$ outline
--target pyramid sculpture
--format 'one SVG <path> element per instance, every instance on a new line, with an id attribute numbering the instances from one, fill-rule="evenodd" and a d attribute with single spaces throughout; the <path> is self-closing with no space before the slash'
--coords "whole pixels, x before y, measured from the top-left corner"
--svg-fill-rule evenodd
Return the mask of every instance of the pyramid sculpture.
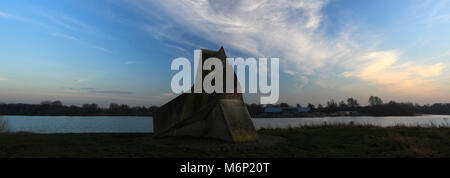
<path id="1" fill-rule="evenodd" d="M 172 100 L 161 107 L 157 110 L 153 117 L 154 121 L 154 137 L 157 138 L 173 136 L 188 136 L 208 138 L 218 139 L 234 143 L 251 142 L 258 141 L 259 137 L 251 120 L 250 115 L 243 101 L 242 93 L 237 92 L 237 87 L 239 84 L 235 73 L 234 75 L 235 82 L 234 89 L 235 93 L 213 93 L 209 94 L 205 92 L 201 93 L 185 93 Z M 226 59 L 226 55 L 222 46 L 219 51 L 215 51 L 202 49 L 200 58 L 203 62 L 207 59 L 213 57 L 221 59 L 225 73 L 225 65 L 229 65 Z M 210 71 L 203 70 L 199 66 L 199 69 L 203 79 Z M 226 85 L 226 76 L 224 72 L 224 92 Z"/>

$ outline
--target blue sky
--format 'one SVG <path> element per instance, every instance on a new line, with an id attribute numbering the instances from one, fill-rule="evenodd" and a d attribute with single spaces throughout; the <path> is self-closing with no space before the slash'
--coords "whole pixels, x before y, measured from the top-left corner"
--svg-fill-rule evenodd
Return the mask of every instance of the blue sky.
<path id="1" fill-rule="evenodd" d="M 31 0 L 0 1 L 0 101 L 10 103 L 38 103 L 43 100 L 60 100 L 67 104 L 98 103 L 105 107 L 112 102 L 149 106 L 163 104 L 174 97 L 170 89 L 170 81 L 175 71 L 170 71 L 171 60 L 177 57 L 193 58 L 193 50 L 201 48 L 217 49 L 223 45 L 229 57 L 279 57 L 281 62 L 280 69 L 280 101 L 296 104 L 324 104 L 329 99 L 342 100 L 348 97 L 355 97 L 365 104 L 369 96 L 377 95 L 386 100 L 410 101 L 423 104 L 450 101 L 450 71 L 448 67 L 450 55 L 450 2 L 443 0 L 379 0 L 363 1 L 359 0 L 241 1 L 186 1 L 173 0 L 161 1 L 132 0 L 128 1 L 110 0 L 89 1 L 85 0 Z M 257 102 L 258 98 L 246 95 L 246 102 Z"/>

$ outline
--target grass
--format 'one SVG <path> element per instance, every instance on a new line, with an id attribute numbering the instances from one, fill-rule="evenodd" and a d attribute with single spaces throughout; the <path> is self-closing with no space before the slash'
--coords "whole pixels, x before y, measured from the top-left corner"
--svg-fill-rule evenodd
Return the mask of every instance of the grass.
<path id="1" fill-rule="evenodd" d="M 10 130 L 8 121 L 0 118 L 0 133 L 7 132 L 11 131 Z"/>
<path id="2" fill-rule="evenodd" d="M 21 133 L 0 133 L 0 157 L 165 157 L 192 157 L 196 158 L 223 157 L 227 158 L 236 157 L 266 158 L 273 157 L 279 158 L 332 157 L 443 157 L 450 157 L 450 128 L 444 127 L 406 127 L 400 126 L 384 128 L 368 125 L 343 125 L 304 126 L 299 128 L 279 129 L 262 129 L 258 131 L 261 137 L 261 143 L 233 144 L 210 140 L 188 138 L 155 140 L 151 138 L 152 134 L 138 133 L 112 134 L 43 134 Z"/>

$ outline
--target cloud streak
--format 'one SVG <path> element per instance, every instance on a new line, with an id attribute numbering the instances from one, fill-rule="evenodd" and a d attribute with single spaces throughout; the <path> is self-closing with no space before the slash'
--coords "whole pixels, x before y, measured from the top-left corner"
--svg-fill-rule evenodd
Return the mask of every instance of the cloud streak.
<path id="1" fill-rule="evenodd" d="M 85 23 L 79 20 L 72 17 L 70 17 L 60 13 L 55 13 L 41 12 L 40 15 L 49 20 L 55 24 L 64 28 L 71 31 L 84 32 L 91 32 L 93 28 Z"/>
<path id="2" fill-rule="evenodd" d="M 133 92 L 126 91 L 114 90 L 89 90 L 89 92 L 94 93 L 109 94 L 127 95 L 133 94 Z"/>
<path id="3" fill-rule="evenodd" d="M 67 30 L 79 32 L 93 32 L 92 27 L 86 24 L 81 21 L 71 17 L 61 14 L 54 14 L 42 13 L 41 15 L 49 20 L 54 23 L 46 23 L 26 17 L 16 15 L 0 11 L 0 18 L 3 18 L 15 20 L 22 22 L 41 26 L 51 31 L 62 31 L 56 27 L 62 27 Z M 69 35 L 59 32 L 53 32 L 52 35 L 60 38 L 73 41 L 86 46 L 90 48 L 98 50 L 107 53 L 116 53 L 113 51 L 97 45 L 95 45 L 80 39 L 73 36 Z"/>
<path id="4" fill-rule="evenodd" d="M 125 61 L 124 64 L 127 65 L 135 64 L 137 62 L 135 61 Z"/>
<path id="5" fill-rule="evenodd" d="M 83 93 L 83 92 L 99 94 L 105 94 L 122 95 L 129 95 L 134 94 L 134 92 L 118 90 L 101 90 L 94 88 L 69 88 L 64 91 L 71 93 Z"/>
<path id="6" fill-rule="evenodd" d="M 40 25 L 43 26 L 48 27 L 47 25 L 38 21 L 25 17 L 12 14 L 2 11 L 0 11 L 0 18 L 10 19 L 32 24 L 36 25 Z"/>
<path id="7" fill-rule="evenodd" d="M 80 84 L 78 83 L 83 83 L 87 81 L 87 79 L 79 79 L 74 82 L 77 83 Z"/>
<path id="8" fill-rule="evenodd" d="M 110 53 L 114 53 L 114 51 L 112 51 L 103 47 L 97 46 L 84 41 L 79 39 L 79 38 L 72 36 L 60 33 L 53 33 L 52 35 L 56 37 L 64 39 L 73 41 L 79 43 L 80 45 L 84 45 L 89 47 L 90 48 L 98 50 L 103 52 Z"/>

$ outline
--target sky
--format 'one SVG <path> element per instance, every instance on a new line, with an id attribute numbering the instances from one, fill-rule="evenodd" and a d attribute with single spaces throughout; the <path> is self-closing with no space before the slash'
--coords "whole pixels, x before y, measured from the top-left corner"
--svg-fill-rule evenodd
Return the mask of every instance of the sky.
<path id="1" fill-rule="evenodd" d="M 172 60 L 178 57 L 185 57 L 192 60 L 195 48 L 218 49 L 223 45 L 228 57 L 280 57 L 280 101 L 292 104 L 325 104 L 328 99 L 343 100 L 352 96 L 365 105 L 370 96 L 375 95 L 386 101 L 392 100 L 428 104 L 440 102 L 450 102 L 450 42 L 450 1 L 446 0 L 282 0 L 275 1 L 267 0 L 163 0 L 99 0 L 95 1 L 81 0 L 0 1 L 0 102 L 11 103 L 39 103 L 44 100 L 60 100 L 67 105 L 80 105 L 84 103 L 97 103 L 104 107 L 112 102 L 147 106 L 164 104 L 175 97 L 170 88 L 171 78 L 177 72 L 169 70 Z M 258 103 L 260 98 L 250 95 L 245 95 L 245 102 Z"/>

